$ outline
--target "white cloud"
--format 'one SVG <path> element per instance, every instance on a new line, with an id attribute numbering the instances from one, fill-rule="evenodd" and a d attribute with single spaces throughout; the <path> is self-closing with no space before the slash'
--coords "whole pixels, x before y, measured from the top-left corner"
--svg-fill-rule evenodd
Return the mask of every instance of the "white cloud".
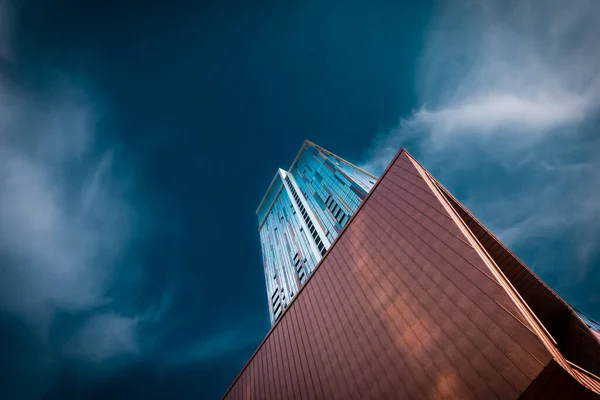
<path id="1" fill-rule="evenodd" d="M 118 277 L 120 258 L 132 240 L 136 215 L 126 196 L 129 183 L 116 167 L 116 148 L 101 144 L 95 129 L 101 116 L 91 99 L 67 79 L 57 75 L 53 93 L 36 93 L 24 90 L 17 78 L 5 74 L 17 65 L 12 60 L 8 3 L 0 0 L 0 60 L 8 69 L 0 69 L 0 273 L 0 311 L 18 317 L 37 334 L 42 343 L 48 343 L 50 329 L 58 313 L 88 314 L 89 318 L 63 349 L 69 353 L 100 363 L 121 353 L 136 353 L 138 346 L 137 328 L 140 320 L 146 321 L 145 316 L 127 318 L 117 315 L 119 307 L 126 306 L 118 303 L 108 295 Z"/>
<path id="2" fill-rule="evenodd" d="M 122 315 L 114 312 L 103 312 L 99 311 L 91 314 L 76 331 L 74 335 L 65 343 L 62 349 L 64 354 L 77 357 L 89 363 L 100 364 L 117 359 L 123 359 L 123 356 L 137 356 L 155 345 L 156 337 L 146 335 L 146 327 L 154 327 L 161 322 L 172 306 L 174 291 L 171 287 L 164 291 L 160 301 L 156 306 L 148 309 L 144 312 L 131 316 Z"/>
<path id="3" fill-rule="evenodd" d="M 97 132 L 97 127 L 111 117 L 101 111 L 107 110 L 79 85 L 55 71 L 46 91 L 37 91 L 20 81 L 12 40 L 13 21 L 9 0 L 0 1 L 0 311 L 19 319 L 36 334 L 45 353 L 75 356 L 97 364 L 106 362 L 120 355 L 136 355 L 155 343 L 155 337 L 146 337 L 148 327 L 152 327 L 161 322 L 172 306 L 173 290 L 167 290 L 158 306 L 139 310 L 135 305 L 137 292 L 133 291 L 121 297 L 120 284 L 130 288 L 131 270 L 138 268 L 135 257 L 124 267 L 124 259 L 134 240 L 138 240 L 139 204 L 132 204 L 134 183 L 129 177 L 131 172 L 120 155 L 118 144 Z M 60 323 L 66 314 L 75 319 L 86 317 L 79 327 Z M 54 343 L 56 337 L 65 338 L 64 343 Z M 141 272 L 137 277 L 140 281 L 145 278 Z"/>
<path id="4" fill-rule="evenodd" d="M 576 125 L 597 114 L 600 109 L 600 52 L 597 40 L 600 35 L 600 5 L 592 0 L 576 0 L 571 2 L 531 0 L 508 1 L 460 2 L 447 2 L 432 23 L 418 71 L 418 92 L 422 103 L 413 114 L 401 121 L 399 128 L 379 139 L 366 165 L 379 172 L 390 161 L 391 151 L 407 140 L 417 138 L 431 151 L 442 149 L 451 141 L 470 136 L 486 137 L 502 135 L 516 146 L 531 145 L 562 128 Z"/>
<path id="5" fill-rule="evenodd" d="M 412 115 L 402 119 L 397 129 L 376 139 L 363 167 L 375 172 L 381 172 L 401 146 L 407 146 L 451 189 L 459 178 L 468 187 L 462 200 L 510 244 L 528 239 L 570 234 L 579 236 L 579 243 L 575 249 L 576 265 L 562 266 L 545 266 L 576 277 L 569 280 L 572 285 L 586 276 L 591 256 L 600 250 L 594 238 L 600 236 L 600 230 L 594 222 L 600 219 L 600 165 L 596 150 L 600 147 L 600 138 L 590 126 L 600 113 L 600 3 L 592 0 L 561 1 L 557 0 L 492 0 L 480 2 L 461 1 L 445 2 L 429 28 L 424 51 L 419 63 L 417 89 L 420 101 Z M 484 188 L 481 183 L 484 166 L 502 166 L 512 181 L 487 181 Z M 481 178 L 469 186 L 464 175 Z"/>
<path id="6" fill-rule="evenodd" d="M 430 111 L 424 108 L 415 114 L 413 123 L 421 125 L 430 130 L 436 135 L 451 134 L 474 133 L 478 134 L 485 133 L 501 128 L 515 129 L 524 133 L 550 129 L 565 124 L 579 122 L 585 117 L 585 104 L 582 99 L 575 96 L 563 99 L 538 99 L 518 97 L 512 94 L 490 94 L 484 97 L 472 98 L 468 103 L 451 106 L 434 111 Z"/>
<path id="7" fill-rule="evenodd" d="M 44 103 L 40 104 L 22 100 L 0 124 L 6 127 L 0 138 L 0 250 L 4 259 L 0 299 L 3 306 L 35 324 L 48 324 L 55 310 L 79 311 L 99 306 L 107 301 L 105 294 L 111 282 L 113 264 L 129 238 L 133 215 L 116 190 L 115 179 L 111 172 L 112 154 L 110 150 L 95 155 L 93 146 L 94 122 L 87 107 L 70 104 L 70 100 L 58 97 L 51 100 L 53 104 Z"/>
<path id="8" fill-rule="evenodd" d="M 80 329 L 66 344 L 64 349 L 67 354 L 78 356 L 94 363 L 101 363 L 118 356 L 137 354 L 140 350 L 138 345 L 137 330 L 139 321 L 135 318 L 128 318 L 112 313 L 102 313 L 91 316 Z"/>

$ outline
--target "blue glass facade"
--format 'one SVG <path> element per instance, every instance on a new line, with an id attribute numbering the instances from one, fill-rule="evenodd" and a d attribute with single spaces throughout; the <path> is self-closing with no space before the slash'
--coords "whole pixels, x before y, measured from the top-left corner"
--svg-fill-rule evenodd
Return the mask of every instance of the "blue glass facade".
<path id="1" fill-rule="evenodd" d="M 377 178 L 313 143 L 305 141 L 289 172 L 279 169 L 257 211 L 270 313 L 272 324 L 276 321 L 300 288 L 376 182 Z"/>
<path id="2" fill-rule="evenodd" d="M 291 173 L 295 176 L 299 187 L 317 218 L 330 242 L 334 240 L 363 200 L 368 192 L 377 180 L 365 172 L 340 160 L 331 153 L 312 146 L 307 146 L 291 169 Z"/>

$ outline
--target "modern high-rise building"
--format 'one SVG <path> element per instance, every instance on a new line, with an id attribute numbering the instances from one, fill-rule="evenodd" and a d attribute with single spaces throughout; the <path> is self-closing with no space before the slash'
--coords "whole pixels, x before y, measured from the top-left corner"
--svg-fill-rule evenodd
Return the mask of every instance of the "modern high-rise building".
<path id="1" fill-rule="evenodd" d="M 326 242 L 326 252 L 282 313 L 225 395 L 227 399 L 600 399 L 600 336 L 596 322 L 578 313 L 545 284 L 405 150 L 401 150 L 372 188 L 349 219 L 337 234 Z M 302 196 L 299 203 L 307 209 L 309 192 L 290 184 Z M 297 211 L 291 200 L 288 209 Z M 284 253 L 273 251 L 273 258 Z M 288 199 L 295 198 L 290 188 Z M 281 174 L 283 182 L 289 174 Z"/>
<path id="2" fill-rule="evenodd" d="M 278 170 L 256 212 L 258 220 L 271 324 L 276 321 L 304 283 L 376 182 L 376 177 L 343 159 L 313 143 L 305 141 L 288 171 L 282 169 Z"/>

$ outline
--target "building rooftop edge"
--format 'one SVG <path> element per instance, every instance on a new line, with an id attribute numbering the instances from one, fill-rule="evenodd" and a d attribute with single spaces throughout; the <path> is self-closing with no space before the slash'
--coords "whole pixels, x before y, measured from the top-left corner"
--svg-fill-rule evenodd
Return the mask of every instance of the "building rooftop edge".
<path id="1" fill-rule="evenodd" d="M 258 213 L 266 199 L 268 194 L 274 185 L 279 175 L 279 173 L 280 167 L 275 174 L 271 182 L 262 199 L 255 213 L 255 214 L 259 214 Z"/>
<path id="2" fill-rule="evenodd" d="M 300 155 L 300 154 L 306 145 L 309 144 L 321 150 L 334 157 L 340 161 L 358 170 L 375 179 L 375 180 L 379 179 L 379 178 L 360 167 L 339 156 L 324 148 L 308 140 L 305 140 L 304 144 L 293 163 L 289 170 L 291 172 Z"/>
<path id="3" fill-rule="evenodd" d="M 314 143 L 307 139 L 305 139 L 300 149 L 296 155 L 290 167 L 287 172 L 291 172 L 307 145 L 310 145 L 321 150 L 334 157 L 340 161 L 356 169 L 377 180 L 379 178 L 372 174 L 359 167 L 340 157 L 328 150 Z M 281 168 L 279 168 L 264 195 L 255 213 L 257 215 L 265 200 L 269 192 L 272 188 L 277 178 L 278 173 Z"/>

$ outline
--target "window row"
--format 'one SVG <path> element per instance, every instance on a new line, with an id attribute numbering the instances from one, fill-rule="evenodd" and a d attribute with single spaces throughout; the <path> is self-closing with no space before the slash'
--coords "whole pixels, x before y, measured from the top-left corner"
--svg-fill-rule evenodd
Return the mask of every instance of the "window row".
<path id="1" fill-rule="evenodd" d="M 339 224 L 343 227 L 348 220 L 349 220 L 349 216 L 343 211 L 341 206 L 333 199 L 331 195 L 329 195 L 325 203 L 327 207 L 331 212 L 334 217 Z"/>
<path id="2" fill-rule="evenodd" d="M 294 264 L 298 278 L 301 284 L 303 284 L 306 277 L 305 271 L 304 270 L 303 265 L 306 261 L 306 257 L 303 261 L 300 260 L 299 253 L 296 253 L 294 257 Z"/>
<path id="3" fill-rule="evenodd" d="M 272 296 L 272 302 L 274 319 L 277 320 L 280 316 L 282 312 L 283 309 L 279 294 L 279 289 L 277 286 Z"/>
<path id="4" fill-rule="evenodd" d="M 326 251 L 325 247 L 314 226 L 298 194 L 290 180 L 287 175 L 285 179 L 292 194 L 308 228 L 316 244 L 321 255 L 324 255 Z"/>

